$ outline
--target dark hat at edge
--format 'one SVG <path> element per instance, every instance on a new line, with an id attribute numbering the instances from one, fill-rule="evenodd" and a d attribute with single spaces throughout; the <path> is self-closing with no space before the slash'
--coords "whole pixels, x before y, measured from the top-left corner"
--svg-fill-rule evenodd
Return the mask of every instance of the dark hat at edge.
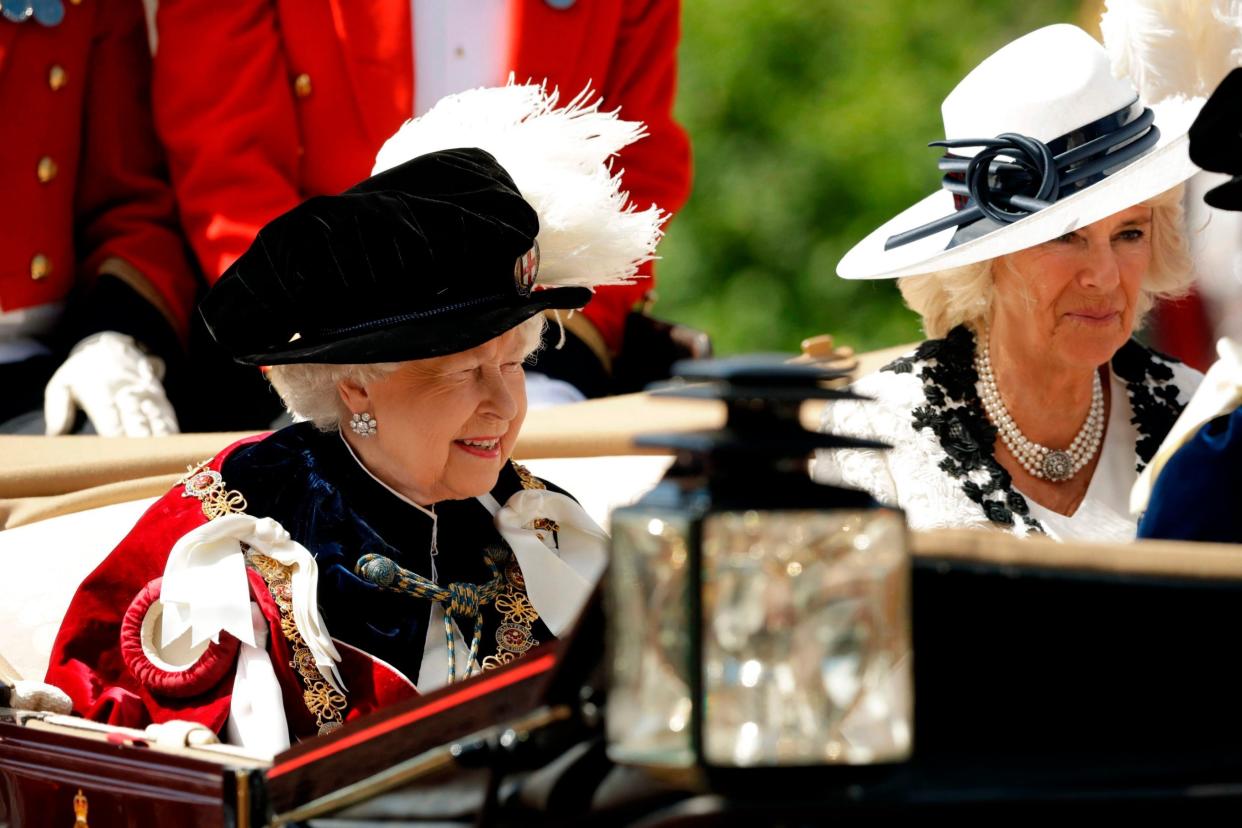
<path id="1" fill-rule="evenodd" d="M 313 197 L 270 222 L 202 300 L 200 311 L 213 337 L 239 362 L 258 365 L 297 363 L 367 363 L 411 360 L 457 353 L 484 343 L 545 310 L 579 308 L 590 299 L 590 290 L 574 286 L 532 291 L 538 268 L 538 217 L 495 158 L 478 148 L 459 148 L 422 155 L 364 181 L 339 195 Z"/>
<path id="2" fill-rule="evenodd" d="M 1206 102 L 1189 130 L 1189 153 L 1192 161 L 1204 170 L 1230 174 L 1234 178 L 1206 192 L 1204 199 L 1208 205 L 1221 209 L 1237 211 L 1242 210 L 1242 68 L 1236 68 L 1228 74 Z"/>

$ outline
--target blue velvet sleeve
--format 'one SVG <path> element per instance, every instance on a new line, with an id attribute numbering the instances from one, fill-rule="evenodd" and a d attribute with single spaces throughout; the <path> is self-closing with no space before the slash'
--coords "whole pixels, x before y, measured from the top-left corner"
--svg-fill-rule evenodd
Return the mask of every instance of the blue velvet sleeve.
<path id="1" fill-rule="evenodd" d="M 1236 409 L 1232 414 L 1221 416 L 1207 423 L 1170 459 L 1156 481 L 1148 507 L 1139 524 L 1138 537 L 1146 538 L 1242 543 L 1242 409 Z"/>

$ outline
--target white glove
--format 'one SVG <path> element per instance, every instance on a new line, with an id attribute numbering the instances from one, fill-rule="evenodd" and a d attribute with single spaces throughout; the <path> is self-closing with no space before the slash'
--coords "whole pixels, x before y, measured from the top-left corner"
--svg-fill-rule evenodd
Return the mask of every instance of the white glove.
<path id="1" fill-rule="evenodd" d="M 205 745 L 218 744 L 219 740 L 216 734 L 207 727 L 199 723 L 190 721 L 173 719 L 162 723 L 148 725 L 144 730 L 152 741 L 158 745 L 170 747 L 197 747 Z"/>
<path id="2" fill-rule="evenodd" d="M 164 372 L 163 360 L 140 351 L 132 337 L 109 331 L 89 336 L 77 344 L 49 381 L 45 390 L 44 409 L 46 432 L 49 436 L 69 433 L 77 408 L 83 409 L 99 435 L 108 437 L 164 435 L 178 433 L 179 429 L 175 414 L 161 383 Z"/>
<path id="3" fill-rule="evenodd" d="M 72 701 L 63 691 L 53 685 L 31 680 L 17 680 L 12 687 L 9 702 L 9 707 L 22 710 L 69 715 L 72 711 Z"/>

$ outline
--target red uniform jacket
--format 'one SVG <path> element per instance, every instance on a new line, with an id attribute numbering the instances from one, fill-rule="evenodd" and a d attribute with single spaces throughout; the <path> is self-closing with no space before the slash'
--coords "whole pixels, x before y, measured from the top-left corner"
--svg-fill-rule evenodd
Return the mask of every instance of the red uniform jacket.
<path id="1" fill-rule="evenodd" d="M 178 0 L 160 3 L 154 98 L 157 128 L 168 149 L 184 225 L 208 278 L 214 280 L 244 251 L 262 225 L 308 196 L 340 192 L 368 176 L 379 148 L 412 114 L 414 88 L 410 0 L 230 0 L 224 3 Z M 590 83 L 609 108 L 621 107 L 621 117 L 645 121 L 651 134 L 625 150 L 619 164 L 633 202 L 641 209 L 654 203 L 671 212 L 679 209 L 689 193 L 690 148 L 684 132 L 672 119 L 680 9 L 678 0 L 585 0 L 560 11 L 539 0 L 515 0 L 508 62 L 518 81 L 547 81 L 571 97 Z M 635 285 L 601 290 L 585 311 L 614 352 L 620 344 L 626 312 L 651 286 L 645 277 Z"/>
<path id="2" fill-rule="evenodd" d="M 19 24 L 0 18 L 0 312 L 66 300 L 74 286 L 87 289 L 102 272 L 117 277 L 163 313 L 175 330 L 185 332 L 197 284 L 185 252 L 162 155 L 154 133 L 150 109 L 150 59 L 141 0 L 96 0 L 66 4 L 62 23 L 49 28 L 31 20 Z"/>
<path id="3" fill-rule="evenodd" d="M 180 483 L 152 505 L 122 542 L 81 584 L 70 605 L 53 647 L 46 680 L 71 696 L 76 714 L 118 726 L 142 728 L 149 724 L 178 719 L 198 722 L 219 733 L 229 717 L 238 645 L 226 632 L 188 670 L 173 674 L 162 672 L 141 654 L 136 627 L 143 621 L 143 609 L 152 602 L 154 581 L 162 576 L 170 551 L 180 537 L 206 522 L 202 501 L 188 495 Z M 331 696 L 321 682 L 313 682 L 314 674 L 297 666 L 303 663 L 297 639 L 284 632 L 292 627 L 288 612 L 277 604 L 282 585 L 249 567 L 251 595 L 268 621 L 268 650 L 283 692 L 289 726 L 295 739 L 317 734 L 329 704 L 347 721 L 374 709 L 417 695 L 413 685 L 389 666 L 342 642 L 336 642 L 342 659 L 339 666 L 349 697 Z M 251 437 L 225 449 L 205 467 L 218 471 L 227 456 L 238 447 L 262 437 Z"/>
<path id="4" fill-rule="evenodd" d="M 1149 323 L 1155 348 L 1178 359 L 1197 370 L 1205 372 L 1216 359 L 1215 345 L 1212 328 L 1204 302 L 1200 293 L 1193 288 L 1186 296 L 1173 300 L 1166 299 L 1157 302 L 1153 309 Z"/>

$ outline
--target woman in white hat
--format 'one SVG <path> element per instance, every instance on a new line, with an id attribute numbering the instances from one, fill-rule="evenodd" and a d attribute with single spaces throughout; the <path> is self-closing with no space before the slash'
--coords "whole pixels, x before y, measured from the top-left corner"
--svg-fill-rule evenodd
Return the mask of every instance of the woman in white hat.
<path id="1" fill-rule="evenodd" d="M 1195 105 L 1164 106 L 1157 115 L 1143 106 L 1130 82 L 1113 76 L 1105 49 L 1076 26 L 1055 25 L 1031 33 L 1005 46 L 974 69 L 945 100 L 942 109 L 946 131 L 943 189 L 890 220 L 851 250 L 837 267 L 839 276 L 850 279 L 897 278 L 908 305 L 922 316 L 928 342 L 855 385 L 875 402 L 835 404 L 825 413 L 825 429 L 889 441 L 893 452 L 833 451 L 817 458 L 817 477 L 869 490 L 878 500 L 903 507 L 913 528 L 995 526 L 1020 534 L 1040 533 L 1063 539 L 1132 540 L 1136 525 L 1128 510 L 1128 492 L 1201 379 L 1197 372 L 1141 346 L 1130 338 L 1155 298 L 1181 292 L 1191 275 L 1182 221 L 1181 183 L 1196 171 L 1187 154 L 1186 133 Z"/>

